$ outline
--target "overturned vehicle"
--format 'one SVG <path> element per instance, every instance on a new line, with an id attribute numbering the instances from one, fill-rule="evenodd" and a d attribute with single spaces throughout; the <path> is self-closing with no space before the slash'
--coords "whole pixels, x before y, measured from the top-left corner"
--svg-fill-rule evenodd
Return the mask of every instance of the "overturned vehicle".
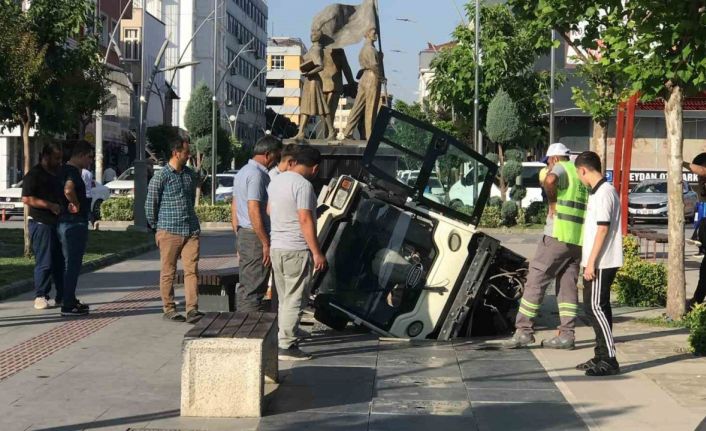
<path id="1" fill-rule="evenodd" d="M 504 335 L 512 330 L 527 271 L 527 260 L 500 245 L 499 241 L 476 229 L 496 175 L 497 166 L 441 130 L 390 109 L 382 108 L 363 156 L 363 170 L 356 176 L 343 175 L 331 180 L 321 193 L 318 211 L 318 236 L 330 266 L 324 273 L 316 274 L 312 290 L 315 295 L 315 319 L 335 329 L 343 329 L 350 321 L 387 337 L 446 340 L 459 337 Z M 474 206 L 450 205 L 447 193 L 452 184 L 460 181 L 471 196 L 467 198 Z"/>

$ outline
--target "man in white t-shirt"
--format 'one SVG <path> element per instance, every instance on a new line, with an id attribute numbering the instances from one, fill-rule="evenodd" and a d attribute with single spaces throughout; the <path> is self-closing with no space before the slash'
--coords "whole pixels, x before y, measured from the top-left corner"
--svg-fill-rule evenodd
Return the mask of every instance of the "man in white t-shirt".
<path id="1" fill-rule="evenodd" d="M 268 187 L 268 211 L 271 222 L 271 259 L 278 299 L 278 327 L 279 359 L 293 361 L 310 359 L 311 355 L 300 350 L 297 338 L 301 313 L 308 299 L 313 271 L 321 271 L 325 269 L 327 262 L 318 242 L 316 230 L 316 213 L 317 201 L 314 188 L 309 179 L 316 175 L 321 158 L 320 151 L 310 146 L 301 146 L 293 156 L 288 170 L 275 177 Z"/>
<path id="2" fill-rule="evenodd" d="M 606 181 L 602 173 L 600 158 L 595 152 L 587 151 L 580 154 L 575 161 L 577 172 L 582 183 L 590 190 L 583 233 L 582 262 L 584 269 L 584 281 L 583 302 L 585 313 L 589 318 L 596 334 L 595 357 L 581 364 L 577 365 L 577 369 L 585 371 L 587 376 L 599 376 L 614 375 L 620 373 L 612 332 L 612 312 L 610 302 L 610 288 L 619 269 L 623 264 L 621 213 L 619 198 L 613 186 Z"/>

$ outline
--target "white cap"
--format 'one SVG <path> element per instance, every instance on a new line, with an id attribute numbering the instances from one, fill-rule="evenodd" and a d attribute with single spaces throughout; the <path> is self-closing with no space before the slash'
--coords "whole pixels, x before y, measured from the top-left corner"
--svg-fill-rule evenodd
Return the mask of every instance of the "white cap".
<path id="1" fill-rule="evenodd" d="M 547 151 L 546 156 L 547 158 L 557 156 L 570 156 L 570 151 L 564 144 L 560 143 L 555 143 L 550 145 Z"/>

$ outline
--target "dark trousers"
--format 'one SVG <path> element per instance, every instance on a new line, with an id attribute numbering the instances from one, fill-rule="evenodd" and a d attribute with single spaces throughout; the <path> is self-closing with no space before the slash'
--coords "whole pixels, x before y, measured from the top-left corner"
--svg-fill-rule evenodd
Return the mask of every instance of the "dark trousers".
<path id="1" fill-rule="evenodd" d="M 239 256 L 239 284 L 237 292 L 237 310 L 241 312 L 249 312 L 268 311 L 263 308 L 263 299 L 268 287 L 268 283 L 270 275 L 270 268 L 263 266 L 263 253 L 262 244 L 253 229 L 239 228 L 237 236 L 237 249 Z"/>
<path id="2" fill-rule="evenodd" d="M 584 280 L 583 303 L 585 312 L 594 330 L 596 337 L 595 357 L 599 359 L 615 358 L 616 354 L 612 332 L 612 311 L 610 303 L 610 289 L 619 268 L 596 269 L 596 277 L 593 281 Z"/>
<path id="3" fill-rule="evenodd" d="M 700 268 L 700 273 L 696 291 L 695 292 L 693 298 L 693 303 L 697 304 L 699 303 L 703 303 L 706 296 L 706 256 L 702 261 Z"/>
<path id="4" fill-rule="evenodd" d="M 88 236 L 88 228 L 87 223 L 65 222 L 60 222 L 58 226 L 58 235 L 61 243 L 61 247 L 64 258 L 64 286 L 62 310 L 70 310 L 76 305 L 76 296 L 75 294 L 79 275 L 82 268 L 82 263 L 86 248 Z"/>
<path id="5" fill-rule="evenodd" d="M 30 220 L 29 223 L 29 230 L 33 251 L 35 258 L 34 278 L 35 290 L 35 297 L 48 297 L 51 290 L 52 280 L 56 290 L 56 302 L 62 301 L 63 287 L 64 264 L 63 257 L 56 226 L 45 224 Z"/>

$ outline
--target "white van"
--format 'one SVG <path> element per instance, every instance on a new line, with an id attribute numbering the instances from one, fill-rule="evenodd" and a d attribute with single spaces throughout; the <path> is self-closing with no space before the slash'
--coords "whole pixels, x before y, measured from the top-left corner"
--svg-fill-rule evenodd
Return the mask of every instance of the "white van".
<path id="1" fill-rule="evenodd" d="M 543 200 L 542 193 L 542 189 L 539 180 L 539 173 L 546 165 L 540 162 L 522 162 L 522 185 L 526 188 L 527 193 L 521 204 L 522 208 L 527 208 L 533 202 Z M 451 186 L 449 193 L 450 203 L 452 207 L 464 205 L 472 206 L 473 202 L 474 192 L 473 167 L 469 164 L 465 164 L 460 180 Z M 492 186 L 490 195 L 500 197 L 501 192 L 496 181 Z M 512 189 L 510 188 L 507 192 L 508 199 Z"/>

